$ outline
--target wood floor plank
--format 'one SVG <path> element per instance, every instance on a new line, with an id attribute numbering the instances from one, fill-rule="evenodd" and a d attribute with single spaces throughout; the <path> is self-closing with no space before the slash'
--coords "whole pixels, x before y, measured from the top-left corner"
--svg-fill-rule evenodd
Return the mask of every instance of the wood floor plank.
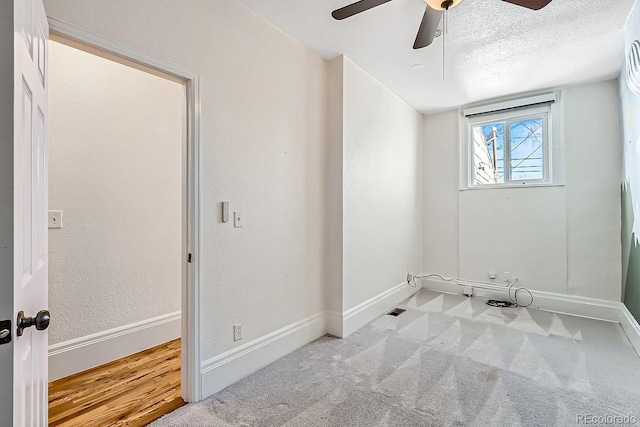
<path id="1" fill-rule="evenodd" d="M 51 383 L 50 388 L 50 400 L 55 401 L 58 399 L 69 399 L 88 394 L 96 390 L 92 387 L 97 382 L 101 383 L 100 392 L 108 388 L 120 386 L 124 384 L 122 378 L 124 377 L 128 381 L 132 381 L 148 372 L 141 372 L 150 367 L 152 368 L 162 362 L 175 360 L 179 365 L 179 359 L 176 359 L 174 349 L 167 348 L 162 358 L 156 357 L 138 360 L 131 355 L 131 364 L 123 364 L 123 368 L 114 369 L 111 363 L 75 376 L 67 378 Z M 162 348 L 155 348 L 147 351 L 159 352 Z"/>
<path id="2" fill-rule="evenodd" d="M 133 371 L 127 376 L 118 376 L 116 385 L 110 382 L 99 383 L 100 387 L 90 384 L 82 385 L 86 388 L 80 392 L 72 393 L 72 398 L 63 404 L 55 404 L 57 414 L 53 417 L 51 417 L 51 421 L 58 421 L 59 418 L 65 418 L 79 412 L 86 412 L 97 406 L 101 406 L 103 402 L 108 402 L 123 394 L 132 396 L 136 396 L 139 392 L 141 386 L 148 385 L 157 376 L 161 376 L 165 372 L 174 373 L 179 372 L 180 366 L 179 360 L 175 359 L 172 363 L 165 363 L 157 365 L 140 367 L 137 371 Z M 171 377 L 168 381 L 165 378 L 164 382 L 172 385 L 175 378 Z"/>
<path id="3" fill-rule="evenodd" d="M 68 412 L 76 412 L 82 410 L 86 410 L 94 406 L 99 406 L 101 402 L 108 401 L 124 393 L 129 393 L 135 388 L 147 383 L 156 377 L 168 373 L 180 372 L 180 359 L 175 359 L 156 364 L 141 365 L 128 373 L 128 375 L 120 373 L 112 379 L 99 382 L 90 382 L 77 385 L 78 392 L 70 393 L 69 397 L 64 403 L 57 401 L 52 403 L 56 408 L 59 416 L 66 416 Z M 100 383 L 100 387 L 95 387 L 96 383 Z"/>
<path id="4" fill-rule="evenodd" d="M 67 389 L 95 381 L 109 380 L 122 373 L 128 374 L 132 370 L 143 364 L 149 363 L 158 359 L 174 357 L 176 351 L 180 350 L 179 339 L 178 343 L 172 342 L 129 356 L 87 371 L 82 372 L 55 382 L 51 383 L 50 389 L 54 394 L 60 390 L 66 393 Z"/>
<path id="5" fill-rule="evenodd" d="M 143 426 L 185 404 L 180 395 L 180 356 L 181 344 L 179 339 L 87 371 L 49 383 L 49 426 L 54 427 L 107 426 L 125 426 L 132 427 Z"/>

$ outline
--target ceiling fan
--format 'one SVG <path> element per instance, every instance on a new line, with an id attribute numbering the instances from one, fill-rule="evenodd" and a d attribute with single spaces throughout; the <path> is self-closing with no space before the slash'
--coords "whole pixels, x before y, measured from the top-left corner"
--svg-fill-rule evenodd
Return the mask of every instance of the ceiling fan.
<path id="1" fill-rule="evenodd" d="M 435 37 L 443 12 L 456 6 L 463 0 L 423 0 L 428 3 L 412 49 L 419 49 L 430 45 Z M 388 2 L 392 0 L 361 0 L 354 3 L 333 11 L 332 16 L 337 20 L 342 20 L 373 8 Z M 501 0 L 510 3 L 519 6 L 534 10 L 539 10 L 549 4 L 553 0 Z"/>

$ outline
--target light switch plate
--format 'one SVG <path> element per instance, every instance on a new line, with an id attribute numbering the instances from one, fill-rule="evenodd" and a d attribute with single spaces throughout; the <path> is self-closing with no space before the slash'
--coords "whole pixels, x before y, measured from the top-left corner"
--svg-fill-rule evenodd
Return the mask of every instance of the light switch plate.
<path id="1" fill-rule="evenodd" d="M 235 212 L 234 213 L 234 226 L 235 228 L 239 228 L 243 227 L 244 219 L 243 215 L 241 211 L 237 211 Z"/>
<path id="2" fill-rule="evenodd" d="M 49 229 L 53 229 L 62 228 L 62 211 L 56 210 L 58 211 L 51 210 L 49 211 L 48 212 L 48 227 Z"/>

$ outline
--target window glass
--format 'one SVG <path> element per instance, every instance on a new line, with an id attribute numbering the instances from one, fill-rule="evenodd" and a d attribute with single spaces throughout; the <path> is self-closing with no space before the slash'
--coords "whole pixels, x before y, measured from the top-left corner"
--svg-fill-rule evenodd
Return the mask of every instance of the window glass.
<path id="1" fill-rule="evenodd" d="M 540 180 L 544 179 L 544 118 L 534 118 L 520 121 L 514 121 L 509 124 L 510 154 L 510 168 L 511 180 L 516 181 L 521 181 Z"/>
<path id="2" fill-rule="evenodd" d="M 505 124 L 501 122 L 495 123 L 473 126 L 473 148 L 475 176 L 474 185 L 481 185 L 501 183 L 505 183 L 504 168 L 504 152 Z"/>
<path id="3" fill-rule="evenodd" d="M 472 174 L 472 186 L 481 186 L 501 184 L 526 184 L 531 181 L 544 182 L 547 177 L 547 163 L 546 118 L 546 114 L 515 117 L 511 112 L 511 117 L 499 117 L 495 120 L 480 122 L 470 125 L 472 151 Z"/>

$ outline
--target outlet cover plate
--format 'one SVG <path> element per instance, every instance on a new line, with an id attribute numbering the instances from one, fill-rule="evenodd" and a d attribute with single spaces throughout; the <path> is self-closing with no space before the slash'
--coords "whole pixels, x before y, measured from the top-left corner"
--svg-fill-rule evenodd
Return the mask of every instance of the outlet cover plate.
<path id="1" fill-rule="evenodd" d="M 234 334 L 234 341 L 237 341 L 242 340 L 242 324 L 240 323 L 241 324 L 236 324 L 233 326 Z"/>

